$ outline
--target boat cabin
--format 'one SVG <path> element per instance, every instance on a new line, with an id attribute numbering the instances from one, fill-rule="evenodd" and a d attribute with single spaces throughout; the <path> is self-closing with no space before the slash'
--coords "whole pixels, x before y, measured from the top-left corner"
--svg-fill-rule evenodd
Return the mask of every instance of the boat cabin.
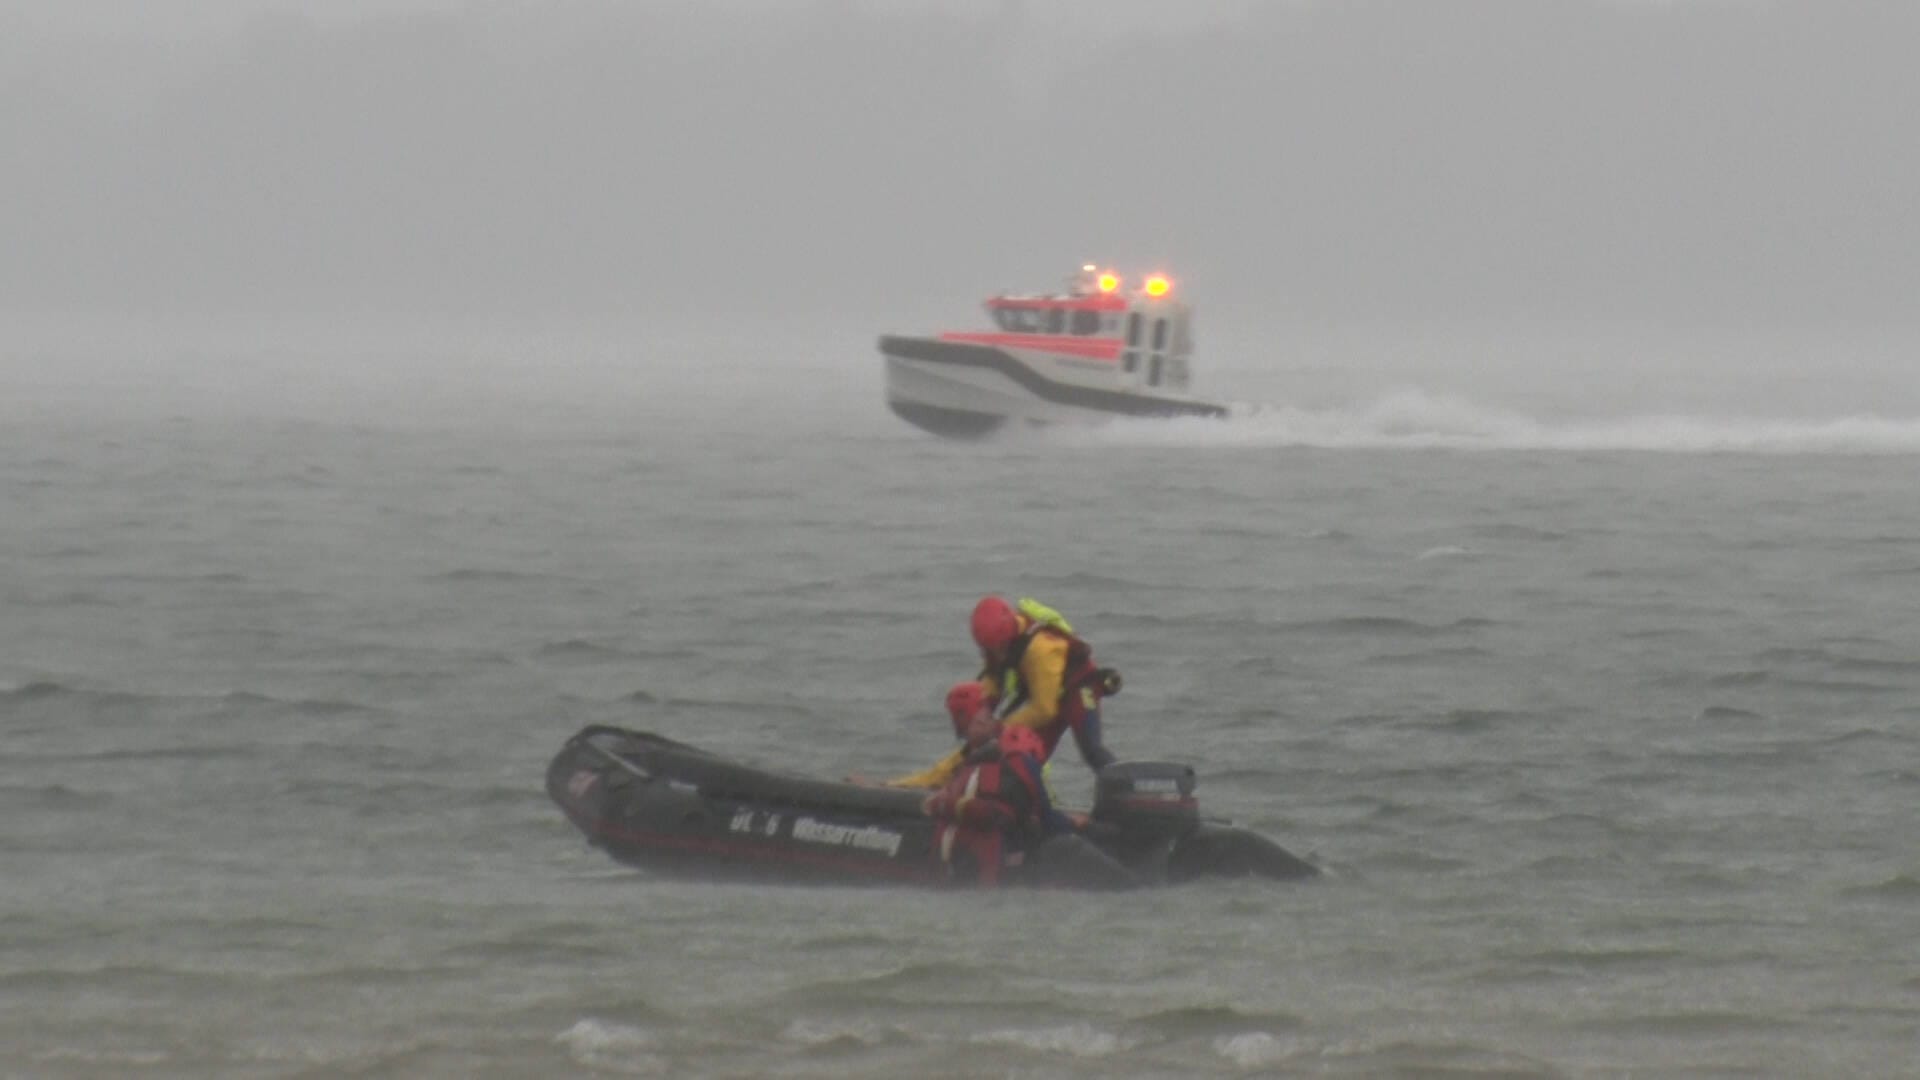
<path id="1" fill-rule="evenodd" d="M 1185 392 L 1190 380 L 1189 364 L 1192 351 L 1191 309 L 1173 296 L 1170 280 L 1161 275 L 1147 276 L 1130 292 L 1119 274 L 1088 264 L 1072 279 L 1068 292 L 1056 295 L 996 295 L 985 302 L 986 309 L 1001 333 L 1029 338 L 1029 348 L 1117 361 L 1121 381 L 1133 385 Z"/>

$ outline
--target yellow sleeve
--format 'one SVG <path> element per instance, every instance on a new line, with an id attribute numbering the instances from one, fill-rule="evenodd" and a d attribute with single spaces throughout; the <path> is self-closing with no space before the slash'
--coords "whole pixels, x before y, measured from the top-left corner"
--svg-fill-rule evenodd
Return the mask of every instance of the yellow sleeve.
<path id="1" fill-rule="evenodd" d="M 955 748 L 951 753 L 929 768 L 915 773 L 885 781 L 883 786 L 899 788 L 937 789 L 945 785 L 959 769 L 964 761 L 965 745 Z"/>
<path id="2" fill-rule="evenodd" d="M 1006 724 L 1039 730 L 1050 724 L 1057 717 L 1069 647 L 1068 641 L 1051 634 L 1037 634 L 1029 644 L 1020 662 L 1021 677 L 1027 692 L 1026 702 L 1004 719 Z"/>

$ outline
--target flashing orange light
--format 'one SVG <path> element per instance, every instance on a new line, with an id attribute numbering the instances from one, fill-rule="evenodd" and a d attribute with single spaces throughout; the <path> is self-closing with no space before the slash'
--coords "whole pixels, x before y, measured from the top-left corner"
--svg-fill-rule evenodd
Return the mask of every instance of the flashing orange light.
<path id="1" fill-rule="evenodd" d="M 1118 276 L 1110 272 L 1099 274 L 1096 282 L 1101 293 L 1111 293 L 1119 288 L 1120 280 Z"/>
<path id="2" fill-rule="evenodd" d="M 1145 284 L 1145 291 L 1149 296 L 1156 297 L 1164 296 L 1170 290 L 1170 284 L 1164 276 L 1155 275 L 1148 278 Z"/>

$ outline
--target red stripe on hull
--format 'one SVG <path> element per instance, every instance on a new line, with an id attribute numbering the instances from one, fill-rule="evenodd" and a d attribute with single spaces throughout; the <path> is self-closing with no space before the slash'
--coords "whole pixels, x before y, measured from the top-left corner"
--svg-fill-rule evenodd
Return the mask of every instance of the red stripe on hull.
<path id="1" fill-rule="evenodd" d="M 1054 335 L 982 332 L 948 332 L 940 334 L 940 341 L 1019 349 L 1113 362 L 1118 360 L 1121 352 L 1121 340 L 1116 338 L 1098 338 L 1084 339 Z"/>

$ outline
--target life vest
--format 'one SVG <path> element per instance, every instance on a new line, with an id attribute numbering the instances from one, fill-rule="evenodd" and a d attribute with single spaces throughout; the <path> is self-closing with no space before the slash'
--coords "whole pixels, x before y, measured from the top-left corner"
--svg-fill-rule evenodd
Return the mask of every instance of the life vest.
<path id="1" fill-rule="evenodd" d="M 1017 611 L 1034 623 L 1047 625 L 1069 635 L 1073 634 L 1073 628 L 1060 612 L 1030 597 L 1022 597 L 1017 604 Z"/>
<path id="2" fill-rule="evenodd" d="M 944 789 L 955 819 L 964 824 L 992 825 L 1001 828 L 1025 829 L 1039 824 L 1043 792 L 1038 769 L 1045 756 L 1044 743 L 1036 733 L 1026 728 L 1004 728 L 998 740 L 971 752 L 960 770 Z M 975 808 L 970 805 L 983 799 L 993 805 Z"/>
<path id="3" fill-rule="evenodd" d="M 1003 761 L 1019 755 L 1028 755 L 1038 762 L 1046 758 L 1046 748 L 1039 736 L 1029 728 L 1021 727 L 1007 727 L 1002 729 L 999 739 L 1000 754 Z"/>
<path id="4" fill-rule="evenodd" d="M 1005 729 L 997 742 L 975 750 L 941 794 L 949 809 L 936 828 L 935 844 L 942 860 L 953 867 L 959 854 L 972 863 L 981 884 L 997 884 L 1002 866 L 1018 860 L 1044 830 L 1043 809 L 1046 805 L 1038 763 L 1044 759 L 1044 746 L 1034 733 L 1021 727 Z"/>
<path id="5" fill-rule="evenodd" d="M 1101 671 L 1093 666 L 1091 646 L 1073 633 L 1071 625 L 1059 612 L 1029 597 L 1018 600 L 1017 609 L 1029 624 L 1008 650 L 1007 657 L 998 671 L 990 670 L 984 674 L 1000 688 L 1000 715 L 1007 715 L 1027 700 L 1027 689 L 1020 674 L 1020 662 L 1036 634 L 1049 634 L 1065 639 L 1069 645 L 1061 689 L 1063 697 L 1095 681 Z M 1105 693 L 1104 689 L 1096 687 L 1096 694 Z"/>

